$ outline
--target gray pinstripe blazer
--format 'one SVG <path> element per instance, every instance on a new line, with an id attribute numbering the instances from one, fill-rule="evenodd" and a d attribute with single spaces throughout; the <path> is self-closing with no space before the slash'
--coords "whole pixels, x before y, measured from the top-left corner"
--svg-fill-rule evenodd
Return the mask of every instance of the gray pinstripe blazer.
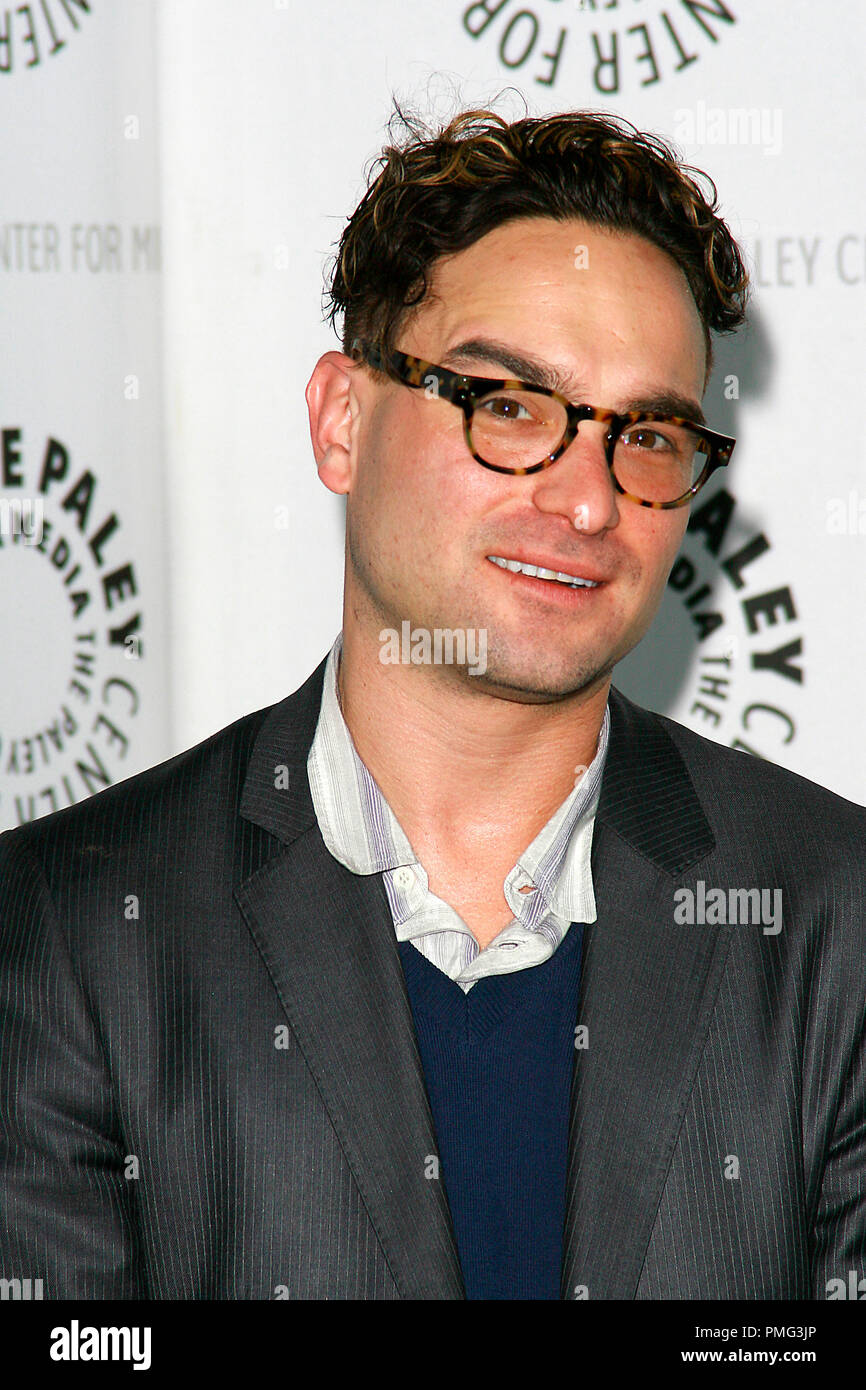
<path id="1" fill-rule="evenodd" d="M 443 1182 L 427 1177 L 436 1143 L 392 924 L 381 880 L 352 875 L 324 849 L 304 768 L 318 715 L 324 661 L 298 691 L 275 707 L 249 716 L 184 754 L 85 802 L 0 837 L 0 1277 L 43 1278 L 45 1297 L 220 1299 L 460 1299 L 464 1293 Z M 578 1015 L 589 1041 L 575 1055 L 562 1292 L 564 1299 L 825 1299 L 828 1280 L 866 1272 L 865 810 L 772 765 L 718 746 L 611 693 L 612 736 L 591 854 L 599 920 L 588 928 Z M 783 927 L 775 936 L 756 925 L 676 925 L 673 893 L 698 881 L 726 888 L 782 888 Z"/>

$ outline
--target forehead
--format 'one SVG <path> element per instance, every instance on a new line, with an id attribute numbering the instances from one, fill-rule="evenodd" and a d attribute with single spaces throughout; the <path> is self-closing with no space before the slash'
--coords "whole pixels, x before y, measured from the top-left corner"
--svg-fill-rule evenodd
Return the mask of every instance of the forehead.
<path id="1" fill-rule="evenodd" d="M 436 261 L 429 276 L 428 294 L 413 313 L 396 345 L 430 359 L 470 335 L 496 337 L 552 363 L 573 364 L 577 356 L 645 376 L 650 366 L 689 390 L 702 385 L 705 350 L 703 327 L 684 273 L 669 255 L 641 236 L 592 226 L 576 219 L 520 218 L 497 227 L 464 250 Z"/>

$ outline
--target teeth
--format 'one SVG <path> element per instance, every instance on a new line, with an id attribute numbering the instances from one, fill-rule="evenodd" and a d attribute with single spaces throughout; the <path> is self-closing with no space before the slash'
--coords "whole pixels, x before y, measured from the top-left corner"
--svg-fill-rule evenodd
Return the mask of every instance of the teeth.
<path id="1" fill-rule="evenodd" d="M 558 581 L 572 587 L 597 587 L 597 582 L 571 575 L 564 572 L 555 572 L 549 569 L 492 555 L 487 557 L 491 561 L 501 567 L 513 572 L 521 572 L 529 576 Z"/>

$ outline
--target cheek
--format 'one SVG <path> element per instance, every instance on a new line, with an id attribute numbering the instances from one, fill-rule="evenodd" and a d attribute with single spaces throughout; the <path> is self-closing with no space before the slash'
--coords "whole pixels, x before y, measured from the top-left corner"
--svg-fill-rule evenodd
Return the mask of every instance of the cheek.
<path id="1" fill-rule="evenodd" d="M 688 511 L 680 511 L 675 513 L 653 512 L 646 509 L 640 509 L 647 520 L 643 526 L 635 548 L 640 557 L 644 580 L 655 595 L 663 592 L 671 569 L 685 533 L 688 521 Z"/>
<path id="2" fill-rule="evenodd" d="M 461 491 L 452 459 L 453 443 L 448 451 L 439 441 L 431 440 L 418 424 L 417 413 L 410 410 L 380 412 L 360 442 L 358 468 L 348 503 L 357 540 L 368 554 L 389 555 L 402 567 L 412 555 L 414 563 L 441 555 L 451 536 L 457 536 L 461 512 Z"/>
<path id="3" fill-rule="evenodd" d="M 375 509 L 379 531 L 383 514 L 400 521 L 401 528 L 414 530 L 421 543 L 441 548 L 443 538 L 458 540 L 472 524 L 472 518 L 490 508 L 497 495 L 496 475 L 476 464 L 466 448 L 459 411 L 442 416 L 443 406 L 412 398 L 403 406 L 380 411 L 361 441 L 356 489 L 359 509 L 367 517 Z"/>
<path id="4" fill-rule="evenodd" d="M 658 577 L 657 595 L 660 602 L 663 597 L 669 576 L 681 544 L 685 530 L 685 525 L 677 525 L 677 527 L 667 534 L 663 539 L 663 545 L 660 551 L 660 569 Z"/>

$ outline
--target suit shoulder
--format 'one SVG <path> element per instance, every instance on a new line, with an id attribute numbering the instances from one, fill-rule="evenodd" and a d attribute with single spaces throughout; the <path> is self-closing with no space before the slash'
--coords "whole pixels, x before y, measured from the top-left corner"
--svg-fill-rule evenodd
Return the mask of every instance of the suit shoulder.
<path id="1" fill-rule="evenodd" d="M 750 797 L 762 802 L 771 799 L 781 811 L 820 818 L 838 827 L 849 825 L 863 834 L 866 829 L 866 807 L 856 803 L 798 773 L 751 753 L 720 744 L 661 714 L 654 714 L 682 756 L 699 790 L 709 782 L 719 795 L 737 796 L 745 807 Z"/>
<path id="2" fill-rule="evenodd" d="M 146 823 L 151 834 L 164 808 L 175 822 L 184 814 L 199 817 L 204 807 L 214 808 L 220 798 L 239 800 L 244 771 L 252 746 L 274 705 L 246 715 L 189 748 L 99 792 L 74 806 L 64 808 L 0 835 L 0 849 L 13 856 L 16 851 L 34 851 L 39 857 L 51 844 L 89 845 L 95 848 L 132 838 Z"/>
<path id="3" fill-rule="evenodd" d="M 223 843 L 235 841 L 245 786 L 258 759 L 263 769 L 283 760 L 286 748 L 305 751 L 318 717 L 326 656 L 298 689 L 274 704 L 244 716 L 190 748 L 79 803 L 0 835 L 0 861 L 38 860 L 58 878 L 67 877 L 72 862 L 83 875 L 88 864 L 106 866 L 143 857 L 153 861 L 159 856 L 183 872 L 185 855 L 193 850 L 200 858 Z"/>
<path id="4" fill-rule="evenodd" d="M 795 815 L 836 829 L 848 826 L 862 838 L 866 827 L 866 808 L 799 774 L 748 752 L 723 745 L 662 714 L 637 705 L 613 686 L 609 695 L 615 727 L 627 745 L 635 750 L 650 749 L 649 757 L 664 757 L 672 742 L 706 809 L 730 801 L 741 817 L 747 818 L 754 812 L 762 816 L 772 806 L 786 823 Z"/>

